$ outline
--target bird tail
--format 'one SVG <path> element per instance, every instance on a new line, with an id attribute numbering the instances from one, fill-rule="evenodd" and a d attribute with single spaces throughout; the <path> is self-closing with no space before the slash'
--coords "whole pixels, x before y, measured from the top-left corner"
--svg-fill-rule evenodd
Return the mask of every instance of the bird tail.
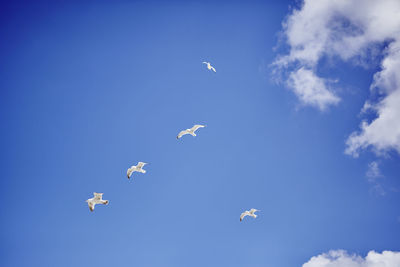
<path id="1" fill-rule="evenodd" d="M 142 169 L 141 172 L 143 173 L 147 173 L 145 172 L 147 171 Z"/>
<path id="2" fill-rule="evenodd" d="M 109 203 L 109 200 L 105 200 L 104 203 L 106 205 L 110 204 Z"/>

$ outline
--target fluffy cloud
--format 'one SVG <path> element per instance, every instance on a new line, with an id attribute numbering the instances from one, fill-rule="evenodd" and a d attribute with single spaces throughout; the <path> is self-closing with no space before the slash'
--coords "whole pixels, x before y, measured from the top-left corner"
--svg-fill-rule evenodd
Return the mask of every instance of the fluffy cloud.
<path id="1" fill-rule="evenodd" d="M 370 89 L 381 96 L 377 102 L 366 102 L 363 111 L 370 110 L 375 111 L 376 117 L 372 122 L 363 121 L 359 130 L 351 134 L 347 141 L 346 153 L 356 157 L 362 149 L 370 147 L 378 154 L 394 149 L 400 153 L 400 26 L 400 0 L 339 0 L 335 1 L 327 0 L 305 0 L 299 9 L 294 9 L 283 24 L 283 32 L 290 50 L 287 55 L 279 56 L 273 64 L 276 72 L 285 74 L 287 86 L 297 95 L 301 102 L 318 108 L 322 110 L 339 102 L 335 89 L 330 87 L 328 78 L 320 77 L 316 74 L 318 63 L 322 57 L 338 57 L 345 61 L 366 64 L 378 54 L 383 57 L 380 71 L 374 75 Z"/>
<path id="2" fill-rule="evenodd" d="M 361 125 L 361 131 L 353 133 L 348 139 L 346 153 L 358 156 L 359 150 L 368 146 L 372 146 L 378 154 L 383 153 L 390 149 L 394 149 L 400 153 L 400 66 L 400 39 L 396 42 L 391 44 L 388 49 L 390 51 L 382 63 L 382 70 L 374 75 L 374 81 L 371 87 L 374 90 L 380 90 L 385 96 L 382 100 L 375 104 L 368 102 L 366 104 L 370 109 L 375 110 L 378 117 L 369 124 L 364 120 Z"/>
<path id="3" fill-rule="evenodd" d="M 292 88 L 294 92 L 304 104 L 315 106 L 323 110 L 330 104 L 335 104 L 339 102 L 339 98 L 332 93 L 327 87 L 326 82 L 321 78 L 315 75 L 313 71 L 303 68 L 298 69 L 298 70 L 291 73 L 288 80 L 288 86 Z"/>
<path id="4" fill-rule="evenodd" d="M 393 267 L 400 266 L 400 252 L 384 251 L 380 253 L 371 250 L 365 258 L 357 255 L 348 255 L 345 251 L 341 250 L 336 250 L 316 256 L 312 257 L 308 262 L 302 265 L 304 267 Z"/>

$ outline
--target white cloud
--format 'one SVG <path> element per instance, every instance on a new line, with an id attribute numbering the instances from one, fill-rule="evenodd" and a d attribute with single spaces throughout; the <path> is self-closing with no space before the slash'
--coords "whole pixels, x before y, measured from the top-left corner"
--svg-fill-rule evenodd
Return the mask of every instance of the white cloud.
<path id="1" fill-rule="evenodd" d="M 374 75 L 374 81 L 371 87 L 374 90 L 380 90 L 385 96 L 383 99 L 374 105 L 366 104 L 371 109 L 376 110 L 377 118 L 369 124 L 363 120 L 360 132 L 354 132 L 348 139 L 346 143 L 347 145 L 346 153 L 358 156 L 359 150 L 367 147 L 372 146 L 377 154 L 381 154 L 391 149 L 395 149 L 400 154 L 400 37 L 398 41 L 390 45 L 388 54 L 382 63 L 382 70 Z"/>
<path id="2" fill-rule="evenodd" d="M 367 100 L 362 111 L 371 110 L 376 113 L 376 118 L 371 122 L 363 121 L 359 131 L 352 133 L 347 141 L 346 153 L 356 157 L 362 149 L 370 147 L 379 155 L 393 149 L 400 153 L 400 26 L 400 0 L 304 0 L 301 7 L 292 11 L 283 24 L 284 36 L 290 49 L 288 54 L 277 58 L 273 64 L 275 71 L 287 75 L 287 84 L 299 98 L 301 102 L 318 108 L 322 110 L 338 103 L 339 97 L 333 88 L 329 87 L 329 79 L 316 75 L 318 64 L 322 57 L 338 57 L 345 61 L 368 64 L 368 58 L 380 53 L 383 58 L 381 65 L 381 71 L 374 75 L 371 90 L 378 92 L 382 96 L 375 104 Z M 383 46 L 387 47 L 382 51 Z"/>
<path id="3" fill-rule="evenodd" d="M 372 190 L 376 193 L 382 196 L 384 196 L 386 193 L 382 186 L 379 182 L 378 180 L 379 178 L 383 178 L 383 176 L 380 171 L 379 167 L 379 163 L 377 161 L 373 161 L 368 164 L 368 168 L 366 174 L 369 184 L 370 183 L 373 185 Z"/>
<path id="4" fill-rule="evenodd" d="M 339 98 L 332 93 L 327 87 L 327 83 L 321 78 L 315 75 L 313 71 L 303 68 L 301 68 L 296 71 L 291 73 L 287 82 L 288 86 L 293 89 L 294 92 L 304 104 L 315 106 L 324 111 L 329 104 L 335 104 L 339 102 Z"/>
<path id="5" fill-rule="evenodd" d="M 375 181 L 377 177 L 378 178 L 383 176 L 382 175 L 379 168 L 379 163 L 377 161 L 373 161 L 368 164 L 368 168 L 366 174 L 367 177 L 370 182 Z"/>
<path id="6" fill-rule="evenodd" d="M 346 251 L 340 250 L 334 250 L 312 257 L 308 262 L 301 265 L 304 267 L 400 267 L 400 252 L 386 251 L 379 253 L 374 251 L 370 251 L 365 258 L 357 255 L 349 255 Z"/>

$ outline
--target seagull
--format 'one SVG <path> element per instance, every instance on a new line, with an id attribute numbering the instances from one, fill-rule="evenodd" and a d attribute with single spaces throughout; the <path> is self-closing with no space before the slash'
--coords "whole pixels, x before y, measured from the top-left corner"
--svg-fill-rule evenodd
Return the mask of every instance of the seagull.
<path id="1" fill-rule="evenodd" d="M 197 129 L 205 127 L 205 125 L 194 125 L 192 128 L 188 129 L 182 131 L 178 134 L 177 139 L 179 139 L 184 135 L 189 134 L 193 136 L 196 136 L 195 132 Z"/>
<path id="2" fill-rule="evenodd" d="M 90 211 L 92 211 L 93 213 L 96 204 L 104 204 L 106 205 L 110 202 L 107 200 L 103 200 L 102 197 L 103 193 L 98 193 L 94 192 L 94 197 L 87 200 L 86 201 L 88 204 Z"/>
<path id="3" fill-rule="evenodd" d="M 204 62 L 202 63 L 206 64 L 208 69 L 213 71 L 216 72 L 215 68 L 211 66 L 210 62 Z"/>
<path id="4" fill-rule="evenodd" d="M 240 217 L 240 221 L 242 221 L 243 220 L 245 216 L 250 216 L 254 218 L 258 217 L 257 216 L 255 213 L 255 212 L 260 210 L 255 209 L 251 209 L 250 211 L 246 211 L 242 213 Z"/>
<path id="5" fill-rule="evenodd" d="M 146 170 L 143 169 L 144 165 L 148 164 L 143 162 L 137 162 L 139 163 L 135 166 L 131 166 L 127 171 L 127 176 L 129 180 L 130 178 L 132 174 L 132 173 L 136 171 L 137 172 L 146 173 Z"/>

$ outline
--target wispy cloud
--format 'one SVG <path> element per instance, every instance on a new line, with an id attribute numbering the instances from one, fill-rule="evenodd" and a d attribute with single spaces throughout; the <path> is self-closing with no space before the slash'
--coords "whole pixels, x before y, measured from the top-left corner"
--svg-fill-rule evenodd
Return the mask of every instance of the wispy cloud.
<path id="1" fill-rule="evenodd" d="M 373 161 L 368 164 L 368 168 L 366 174 L 368 181 L 372 182 L 376 180 L 377 178 L 382 177 L 382 175 L 379 168 L 379 163 L 377 161 Z"/>
<path id="2" fill-rule="evenodd" d="M 304 267 L 385 267 L 400 266 L 400 252 L 388 251 L 384 251 L 380 253 L 374 251 L 370 251 L 365 258 L 358 255 L 349 255 L 346 251 L 342 250 L 334 250 L 312 257 L 308 262 L 301 265 Z"/>
<path id="3" fill-rule="evenodd" d="M 377 161 L 373 161 L 368 164 L 367 172 L 366 170 L 366 176 L 368 181 L 372 186 L 372 191 L 382 196 L 386 194 L 386 193 L 379 180 L 381 178 L 383 178 L 383 174 L 382 176 L 379 166 L 379 164 Z"/>
<path id="4" fill-rule="evenodd" d="M 283 24 L 283 34 L 289 47 L 288 54 L 279 56 L 272 65 L 275 73 L 282 74 L 287 84 L 304 104 L 313 106 L 323 110 L 338 103 L 340 99 L 336 89 L 329 85 L 329 77 L 321 77 L 317 75 L 318 62 L 325 56 L 338 58 L 358 65 L 362 60 L 364 65 L 368 65 L 366 58 L 373 56 L 378 50 L 383 58 L 381 65 L 381 70 L 374 75 L 370 90 L 378 93 L 382 96 L 376 101 L 366 101 L 363 111 L 367 109 L 374 111 L 377 116 L 370 122 L 362 121 L 360 129 L 352 133 L 346 141 L 346 153 L 355 157 L 359 155 L 360 151 L 370 147 L 379 155 L 393 149 L 400 153 L 400 18 L 400 0 L 352 0 L 342 1 L 320 0 L 305 0 L 299 8 L 292 11 Z"/>

